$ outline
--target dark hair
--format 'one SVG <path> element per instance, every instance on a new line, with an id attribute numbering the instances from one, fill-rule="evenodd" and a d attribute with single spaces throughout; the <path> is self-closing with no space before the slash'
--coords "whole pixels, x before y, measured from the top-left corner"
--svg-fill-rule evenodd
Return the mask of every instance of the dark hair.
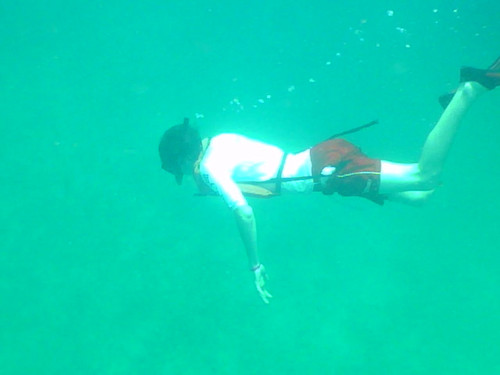
<path id="1" fill-rule="evenodd" d="M 194 163 L 197 159 L 201 150 L 201 138 L 197 130 L 193 127 L 189 125 L 189 119 L 185 118 L 183 123 L 169 128 L 162 136 L 159 146 L 159 153 L 162 164 L 162 168 L 175 176 L 178 184 L 182 183 L 182 164 L 185 162 Z"/>

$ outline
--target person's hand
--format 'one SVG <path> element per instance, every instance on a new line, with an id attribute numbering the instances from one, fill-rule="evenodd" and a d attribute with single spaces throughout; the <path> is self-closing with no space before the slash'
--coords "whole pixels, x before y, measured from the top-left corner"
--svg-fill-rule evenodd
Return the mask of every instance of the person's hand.
<path id="1" fill-rule="evenodd" d="M 268 278 L 267 273 L 266 275 L 265 267 L 261 264 L 257 265 L 253 270 L 255 277 L 255 283 L 257 290 L 259 293 L 264 303 L 268 304 L 269 303 L 269 299 L 273 296 L 266 290 L 265 286 L 265 282 Z"/>

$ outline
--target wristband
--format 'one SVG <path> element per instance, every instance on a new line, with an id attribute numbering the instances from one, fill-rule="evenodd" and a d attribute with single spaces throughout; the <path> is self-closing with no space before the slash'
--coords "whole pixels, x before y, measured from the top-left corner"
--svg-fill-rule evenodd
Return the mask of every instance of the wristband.
<path id="1" fill-rule="evenodd" d="M 262 264 L 258 263 L 260 264 L 258 264 L 250 269 L 254 272 L 258 270 L 262 267 Z"/>

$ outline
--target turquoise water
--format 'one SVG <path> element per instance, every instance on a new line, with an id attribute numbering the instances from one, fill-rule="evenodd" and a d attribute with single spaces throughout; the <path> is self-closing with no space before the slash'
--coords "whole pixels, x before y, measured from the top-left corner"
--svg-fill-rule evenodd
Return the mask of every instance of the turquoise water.
<path id="1" fill-rule="evenodd" d="M 271 200 L 251 201 L 257 220 L 261 258 L 267 267 L 273 302 L 266 307 L 258 298 L 233 218 L 220 199 L 194 197 L 195 185 L 190 179 L 180 188 L 161 170 L 156 146 L 163 131 L 189 115 L 205 136 L 229 131 L 242 133 L 296 152 L 335 133 L 378 118 L 380 125 L 348 137 L 372 156 L 406 163 L 417 159 L 424 139 L 441 112 L 436 98 L 456 85 L 460 65 L 487 66 L 500 54 L 500 3 L 490 1 L 354 2 L 273 0 L 265 2 L 199 1 L 89 1 L 3 2 L 0 6 L 1 53 L 0 66 L 0 152 L 2 164 L 0 230 L 0 374 L 491 374 L 500 373 L 500 277 L 498 184 L 500 91 L 489 92 L 468 113 L 448 161 L 443 185 L 427 207 L 418 209 L 390 204 L 382 208 L 357 198 L 286 196 Z"/>

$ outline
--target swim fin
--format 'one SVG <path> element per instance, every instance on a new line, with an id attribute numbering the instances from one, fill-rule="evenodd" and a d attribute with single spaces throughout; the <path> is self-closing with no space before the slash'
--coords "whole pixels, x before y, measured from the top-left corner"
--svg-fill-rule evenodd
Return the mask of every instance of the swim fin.
<path id="1" fill-rule="evenodd" d="M 462 67 L 460 73 L 460 82 L 474 81 L 479 83 L 485 87 L 489 90 L 491 90 L 500 85 L 500 57 L 498 57 L 492 65 L 487 69 L 480 69 L 469 67 Z"/>
<path id="2" fill-rule="evenodd" d="M 491 90 L 500 85 L 500 56 L 486 69 L 480 69 L 469 67 L 462 67 L 460 71 L 460 82 L 474 81 L 479 83 L 485 87 L 489 90 Z M 451 101 L 456 91 L 452 91 L 452 92 L 444 94 L 439 97 L 439 102 L 444 110 Z"/>

